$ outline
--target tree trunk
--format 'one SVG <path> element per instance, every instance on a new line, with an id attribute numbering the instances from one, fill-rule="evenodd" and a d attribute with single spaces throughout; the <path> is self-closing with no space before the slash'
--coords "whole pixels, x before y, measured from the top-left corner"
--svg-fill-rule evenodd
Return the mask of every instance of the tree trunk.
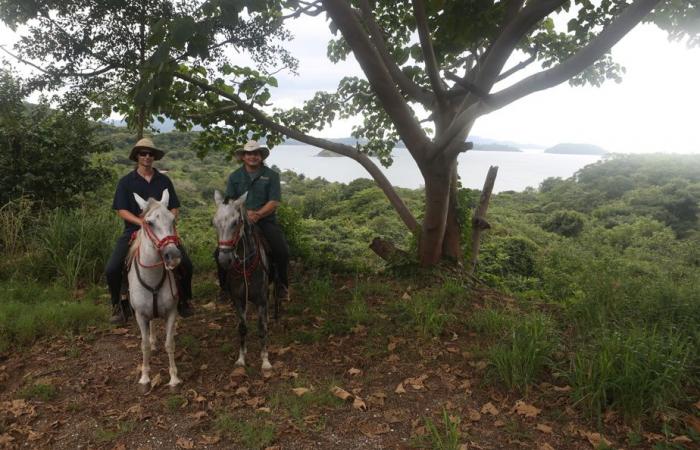
<path id="1" fill-rule="evenodd" d="M 498 169 L 498 166 L 491 166 L 488 172 L 481 195 L 479 203 L 475 209 L 474 215 L 472 221 L 472 240 L 471 255 L 469 272 L 472 276 L 476 270 L 480 245 L 480 237 L 483 230 L 490 228 L 489 224 L 485 218 Z"/>
<path id="2" fill-rule="evenodd" d="M 428 168 L 422 170 L 425 182 L 425 214 L 422 226 L 418 252 L 421 265 L 428 266 L 437 264 L 443 258 L 443 247 L 447 225 L 449 206 L 451 183 L 447 182 L 456 168 L 456 160 L 442 164 L 438 161 L 432 161 Z"/>
<path id="3" fill-rule="evenodd" d="M 461 247 L 461 231 L 458 219 L 458 183 L 457 162 L 455 162 L 452 172 L 450 182 L 450 189 L 448 202 L 448 210 L 445 233 L 442 250 L 443 256 L 457 262 L 461 262 L 463 258 Z"/>

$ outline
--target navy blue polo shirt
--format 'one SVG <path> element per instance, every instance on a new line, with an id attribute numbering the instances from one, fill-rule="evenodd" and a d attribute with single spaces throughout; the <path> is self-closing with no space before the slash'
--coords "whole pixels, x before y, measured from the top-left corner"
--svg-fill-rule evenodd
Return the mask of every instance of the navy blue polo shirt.
<path id="1" fill-rule="evenodd" d="M 164 189 L 168 189 L 169 193 L 169 198 L 168 209 L 179 208 L 180 203 L 171 180 L 165 175 L 154 169 L 154 174 L 149 182 L 134 170 L 123 177 L 119 181 L 115 193 L 112 206 L 113 210 L 127 210 L 137 216 L 141 215 L 141 210 L 133 195 L 135 193 L 145 200 L 149 198 L 154 198 L 160 200 Z M 125 226 L 125 231 L 131 232 L 137 230 L 138 226 L 124 220 Z"/>

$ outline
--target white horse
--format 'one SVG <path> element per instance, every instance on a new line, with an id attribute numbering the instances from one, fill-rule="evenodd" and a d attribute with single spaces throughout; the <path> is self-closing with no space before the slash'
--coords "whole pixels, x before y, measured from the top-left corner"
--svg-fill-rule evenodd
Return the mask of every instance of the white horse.
<path id="1" fill-rule="evenodd" d="M 165 188 L 160 201 L 151 198 L 146 201 L 134 192 L 134 196 L 142 212 L 143 224 L 129 250 L 130 267 L 128 274 L 130 303 L 133 309 L 141 334 L 141 346 L 143 357 L 141 376 L 139 382 L 142 391 L 148 391 L 150 384 L 150 352 L 156 349 L 156 340 L 153 319 L 161 317 L 165 320 L 166 335 L 165 346 L 169 359 L 170 387 L 176 387 L 181 381 L 178 377 L 174 356 L 175 350 L 175 335 L 177 312 L 177 284 L 172 270 L 181 262 L 181 253 L 177 246 L 178 240 L 175 229 L 175 215 L 168 210 L 169 192 Z"/>

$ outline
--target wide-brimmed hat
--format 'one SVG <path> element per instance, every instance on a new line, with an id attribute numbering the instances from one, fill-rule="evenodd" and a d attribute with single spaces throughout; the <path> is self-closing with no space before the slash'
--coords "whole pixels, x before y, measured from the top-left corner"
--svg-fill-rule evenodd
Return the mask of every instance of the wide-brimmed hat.
<path id="1" fill-rule="evenodd" d="M 257 141 L 253 140 L 249 140 L 243 147 L 235 150 L 236 157 L 240 160 L 244 152 L 252 152 L 259 151 L 261 155 L 262 160 L 265 160 L 269 155 L 270 151 L 267 147 L 260 145 Z"/>
<path id="2" fill-rule="evenodd" d="M 138 161 L 138 151 L 142 149 L 148 150 L 152 152 L 154 156 L 154 160 L 160 160 L 164 156 L 165 152 L 155 147 L 153 141 L 149 138 L 142 138 L 137 142 L 131 150 L 129 157 L 129 159 L 134 161 Z"/>

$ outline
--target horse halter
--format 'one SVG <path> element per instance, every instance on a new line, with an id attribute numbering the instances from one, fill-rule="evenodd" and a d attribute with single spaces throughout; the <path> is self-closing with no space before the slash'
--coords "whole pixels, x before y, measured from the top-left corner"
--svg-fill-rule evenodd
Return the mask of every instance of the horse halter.
<path id="1" fill-rule="evenodd" d="M 238 224 L 234 230 L 233 234 L 233 238 L 230 240 L 219 240 L 218 243 L 219 251 L 225 253 L 232 252 L 235 248 L 240 240 L 242 234 L 240 232 L 243 225 L 243 219 Z"/>
<path id="2" fill-rule="evenodd" d="M 173 244 L 177 246 L 181 243 L 180 242 L 175 225 L 173 223 L 174 234 L 165 236 L 164 238 L 159 240 L 148 223 L 149 222 L 144 221 L 142 227 L 149 239 L 154 245 L 160 254 L 162 248 L 169 244 Z"/>

